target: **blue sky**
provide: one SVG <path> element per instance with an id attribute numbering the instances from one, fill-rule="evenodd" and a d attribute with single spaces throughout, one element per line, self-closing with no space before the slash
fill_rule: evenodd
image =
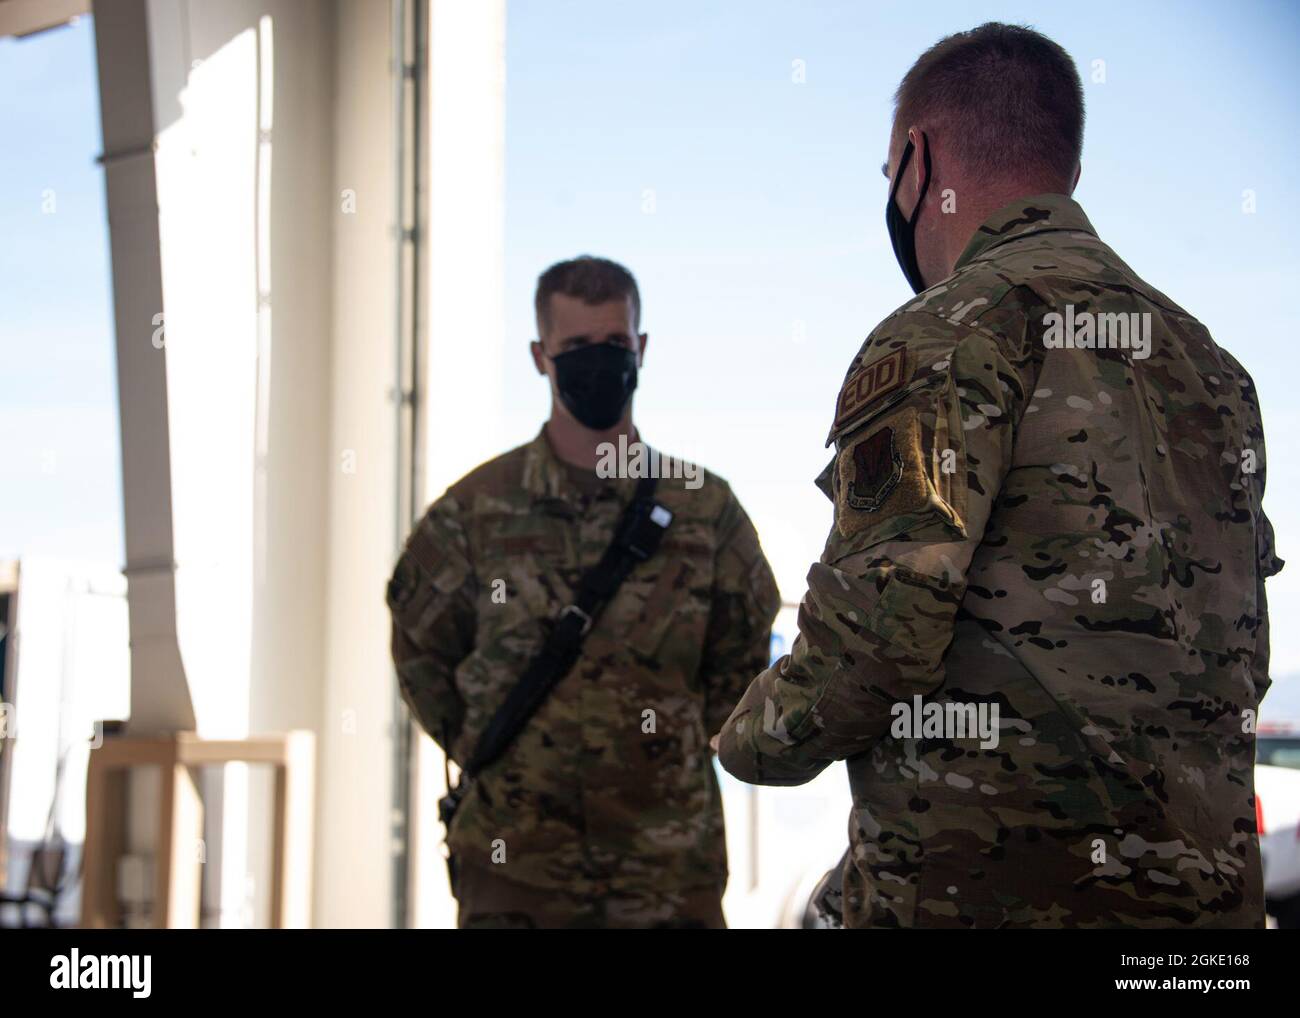
<path id="1" fill-rule="evenodd" d="M 1082 176 L 1076 195 L 1100 233 L 1144 278 L 1202 319 L 1217 339 L 1243 362 L 1259 384 L 1269 442 L 1269 510 L 1285 557 L 1300 526 L 1300 445 L 1288 440 L 1299 419 L 1289 391 L 1299 367 L 1288 300 L 1300 275 L 1300 243 L 1295 230 L 1300 16 L 1294 3 L 1103 3 L 1087 5 L 1000 3 L 659 3 L 613 16 L 598 2 L 511 4 L 507 77 L 507 327 L 520 352 L 509 367 L 514 434 L 524 441 L 546 409 L 546 390 L 534 376 L 522 344 L 534 334 L 530 302 L 537 271 L 555 260 L 588 250 L 624 261 L 640 280 L 650 341 L 636 413 L 648 440 L 698 460 L 730 479 L 754 517 L 788 599 L 798 599 L 806 566 L 818 556 L 830 523 L 829 504 L 810 482 L 828 459 L 822 444 L 846 367 L 873 326 L 910 295 L 882 226 L 887 185 L 880 173 L 897 83 L 916 56 L 941 36 L 991 19 L 1035 25 L 1069 50 L 1083 74 L 1088 113 Z M 1300 560 L 1269 584 L 1274 618 L 1292 617 L 1300 606 Z M 1300 670 L 1300 630 L 1274 623 L 1275 675 Z M 1255 190 L 1258 212 L 1242 214 L 1242 191 Z M 804 61 L 806 83 L 790 80 L 794 60 Z M 1093 60 L 1105 61 L 1105 83 L 1093 82 Z M 654 189 L 654 212 L 643 211 L 645 189 Z"/>
<path id="2" fill-rule="evenodd" d="M 1282 2 L 1029 4 L 1008 3 L 578 2 L 511 2 L 508 11 L 506 270 L 508 433 L 517 442 L 531 437 L 545 413 L 547 394 L 527 355 L 535 275 L 553 261 L 587 251 L 623 260 L 639 277 L 651 341 L 636 410 L 645 437 L 666 450 L 696 459 L 731 480 L 756 521 L 788 599 L 797 599 L 830 524 L 829 504 L 810 482 L 828 459 L 822 445 L 839 381 L 866 333 L 909 295 L 882 226 L 887 184 L 879 174 L 896 83 L 917 55 L 940 36 L 990 19 L 1032 24 L 1062 43 L 1081 67 L 1088 107 L 1083 173 L 1076 195 L 1100 233 L 1147 280 L 1200 318 L 1258 381 L 1269 442 L 1269 508 L 1283 553 L 1298 560 L 1268 585 L 1275 618 L 1293 617 L 1300 604 L 1300 443 L 1292 442 L 1300 411 L 1290 392 L 1300 374 L 1289 302 L 1300 274 L 1298 158 L 1300 5 Z M 0 517 L 0 554 L 41 551 L 121 561 L 120 500 L 109 293 L 92 38 L 85 19 L 79 26 L 0 45 L 0 227 L 6 239 L 0 258 L 0 451 L 9 467 Z M 1300 628 L 1274 624 L 1275 673 L 1300 672 Z M 56 193 L 57 213 L 42 214 L 42 191 Z M 1240 210 L 1245 189 L 1256 192 L 1257 213 Z M 1105 83 L 1093 81 L 1094 60 L 1105 61 Z M 793 61 L 803 61 L 805 83 L 792 82 Z"/>
<path id="3" fill-rule="evenodd" d="M 0 39 L 0 274 L 0 459 L 5 465 L 4 496 L 0 501 L 0 556 L 36 553 L 122 563 L 123 553 L 116 386 L 111 294 L 102 173 L 93 160 L 101 149 L 94 39 L 87 17 L 74 26 L 20 40 Z"/>

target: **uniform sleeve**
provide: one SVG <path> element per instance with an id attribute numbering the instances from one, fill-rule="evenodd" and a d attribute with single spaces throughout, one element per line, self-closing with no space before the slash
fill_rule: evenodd
<path id="1" fill-rule="evenodd" d="M 1281 571 L 1285 562 L 1276 556 L 1273 526 L 1261 506 L 1256 517 L 1256 540 L 1258 559 L 1256 575 L 1256 614 L 1255 647 L 1251 665 L 1251 675 L 1257 703 L 1262 700 L 1271 683 L 1269 672 L 1270 664 L 1270 632 L 1265 580 Z M 1261 478 L 1260 490 L 1262 495 L 1263 483 Z"/>
<path id="2" fill-rule="evenodd" d="M 710 734 L 717 732 L 734 708 L 755 674 L 769 663 L 771 626 L 781 601 L 770 566 L 762 552 L 755 529 L 738 500 L 732 494 L 719 522 L 720 541 L 716 559 L 714 589 L 701 668 L 701 679 L 705 695 L 706 723 Z"/>
<path id="3" fill-rule="evenodd" d="M 833 434 L 837 448 L 828 483 L 835 502 L 835 523 L 820 561 L 811 568 L 798 617 L 799 632 L 790 652 L 756 678 L 722 729 L 719 750 L 722 765 L 737 778 L 754 783 L 795 786 L 812 779 L 831 762 L 862 753 L 891 727 L 893 705 L 932 693 L 944 679 L 943 663 L 966 586 L 965 575 L 1011 461 L 1014 435 L 1031 388 L 1004 358 L 997 340 L 967 326 L 934 319 L 897 328 L 846 381 Z"/>
<path id="4" fill-rule="evenodd" d="M 392 654 L 402 697 L 422 727 L 446 751 L 460 732 L 465 709 L 454 683 L 455 668 L 473 649 L 476 586 L 469 554 L 469 545 L 453 499 L 446 495 L 430 508 L 408 539 L 387 587 L 387 601 L 392 617 Z"/>
<path id="5" fill-rule="evenodd" d="M 1229 369 L 1240 385 L 1245 417 L 1245 427 L 1242 439 L 1243 450 L 1239 461 L 1244 474 L 1245 488 L 1251 500 L 1251 521 L 1254 532 L 1256 564 L 1255 614 L 1253 618 L 1254 647 L 1250 666 L 1251 678 L 1257 706 L 1270 686 L 1270 626 L 1265 581 L 1280 572 L 1285 563 L 1276 554 L 1274 529 L 1263 507 L 1267 473 L 1267 459 L 1265 438 L 1256 385 L 1249 373 L 1236 359 L 1224 351 L 1223 355 Z"/>

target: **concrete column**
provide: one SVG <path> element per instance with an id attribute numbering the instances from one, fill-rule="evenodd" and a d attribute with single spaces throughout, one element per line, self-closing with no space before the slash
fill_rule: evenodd
<path id="1" fill-rule="evenodd" d="M 397 372 L 394 302 L 396 298 L 393 91 L 390 6 L 373 0 L 354 0 L 337 5 L 331 204 L 333 267 L 328 293 L 333 315 L 333 356 L 329 383 L 332 407 L 328 451 L 329 531 L 325 543 L 329 562 L 323 640 L 327 661 L 318 746 L 322 796 L 318 804 L 316 925 L 387 927 L 391 913 L 392 682 L 384 589 L 394 558 L 394 521 L 397 509 L 395 376 Z"/>
<path id="2" fill-rule="evenodd" d="M 122 449 L 123 490 L 132 667 L 130 728 L 134 735 L 193 729 L 195 716 L 177 643 L 175 599 L 170 431 L 155 154 L 155 123 L 150 74 L 146 0 L 123 0 L 113 4 L 95 4 L 97 58 L 100 83 L 104 170 L 113 272 L 114 308 Z"/>
<path id="3" fill-rule="evenodd" d="M 398 485 L 394 78 L 390 3 L 381 0 L 104 0 L 96 5 L 117 321 L 133 653 L 132 725 L 195 729 L 203 736 L 234 738 L 292 728 L 312 728 L 318 738 L 315 925 L 384 926 L 391 920 L 393 693 L 384 587 L 395 557 Z M 431 350 L 419 386 L 427 396 L 428 495 L 499 448 L 504 107 L 504 1 L 432 0 L 431 227 L 426 275 Z M 230 926 L 268 921 L 270 780 L 231 764 L 222 783 L 206 779 L 208 890 Z M 431 883 L 420 921 L 449 921 L 447 888 Z M 421 844 L 421 871 L 442 879 L 434 831 Z M 148 831 L 146 800 L 137 796 L 130 830 Z"/>

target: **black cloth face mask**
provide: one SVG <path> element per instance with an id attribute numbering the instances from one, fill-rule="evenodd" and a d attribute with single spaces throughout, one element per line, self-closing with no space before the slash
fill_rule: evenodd
<path id="1" fill-rule="evenodd" d="M 605 430 L 618 423 L 637 385 L 637 354 L 633 350 L 606 342 L 584 345 L 551 358 L 555 366 L 557 390 L 564 405 L 581 424 L 593 430 Z"/>
<path id="2" fill-rule="evenodd" d="M 931 163 L 928 139 L 924 157 L 925 177 L 910 219 L 905 218 L 895 199 L 907 165 L 914 150 L 914 144 L 909 140 L 904 148 L 888 199 L 886 211 L 886 224 L 896 259 L 914 293 L 919 293 L 926 288 L 918 265 L 915 246 L 915 227 L 931 178 Z"/>

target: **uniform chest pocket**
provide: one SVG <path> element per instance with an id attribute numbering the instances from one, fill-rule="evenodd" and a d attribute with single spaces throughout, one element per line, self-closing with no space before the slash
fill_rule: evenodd
<path id="1" fill-rule="evenodd" d="M 701 588 L 708 585 L 708 577 L 703 576 L 698 564 L 687 558 L 668 558 L 659 563 L 659 569 L 633 586 L 629 579 L 626 599 L 620 594 L 627 620 L 627 646 L 643 657 L 659 658 L 671 634 L 675 650 L 685 653 L 701 645 L 708 620 L 708 600 Z"/>
<path id="2" fill-rule="evenodd" d="M 551 558 L 539 548 L 503 543 L 499 552 L 478 563 L 479 579 L 479 594 L 477 608 L 479 646 L 486 646 L 506 634 L 520 632 L 544 633 L 542 622 L 558 614 L 560 607 L 568 602 L 569 592 Z"/>

